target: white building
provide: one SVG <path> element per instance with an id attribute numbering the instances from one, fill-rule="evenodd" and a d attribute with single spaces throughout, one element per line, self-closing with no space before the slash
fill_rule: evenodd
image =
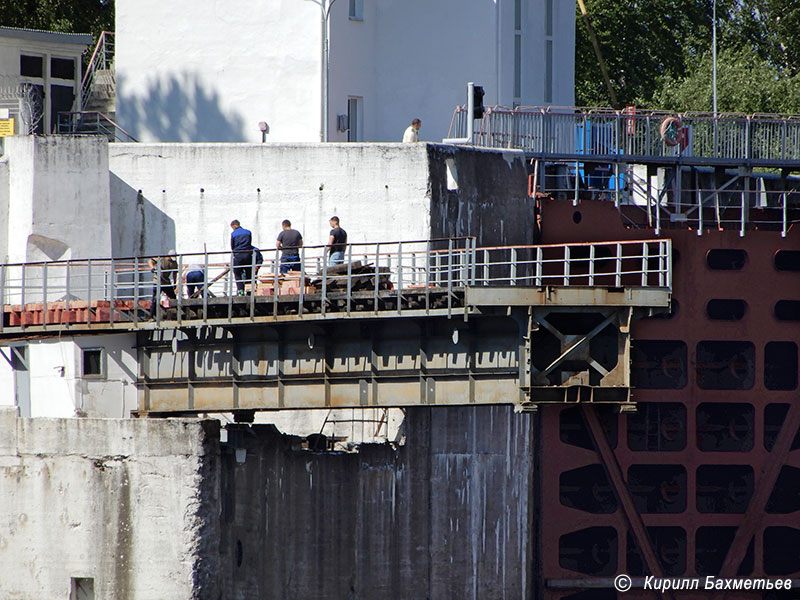
<path id="1" fill-rule="evenodd" d="M 28 134 L 30 129 L 38 133 L 50 133 L 56 129 L 58 112 L 71 111 L 75 107 L 80 107 L 81 57 L 92 42 L 92 36 L 88 34 L 67 34 L 42 31 L 0 27 L 0 109 L 8 109 L 10 118 L 15 118 L 15 134 Z M 23 98 L 20 94 L 21 86 L 30 88 Z"/>
<path id="2" fill-rule="evenodd" d="M 488 105 L 572 105 L 574 100 L 574 2 L 570 0 L 380 0 L 332 0 L 329 24 L 330 51 L 328 129 L 329 141 L 399 141 L 406 126 L 416 117 L 422 120 L 421 140 L 439 140 L 447 136 L 454 107 L 465 102 L 467 81 L 484 86 Z M 116 4 L 117 122 L 140 141 L 262 141 L 259 121 L 269 123 L 268 141 L 321 141 L 322 137 L 322 13 L 316 0 L 258 0 L 242 3 L 178 0 L 128 0 Z"/>

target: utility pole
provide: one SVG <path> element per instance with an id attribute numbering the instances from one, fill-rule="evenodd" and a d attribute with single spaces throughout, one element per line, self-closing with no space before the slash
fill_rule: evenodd
<path id="1" fill-rule="evenodd" d="M 321 78 L 321 123 L 320 142 L 328 142 L 329 98 L 329 23 L 330 11 L 332 6 L 336 0 L 308 0 L 318 5 L 321 10 L 321 55 L 322 59 Z"/>
<path id="2" fill-rule="evenodd" d="M 592 45 L 600 66 L 601 72 L 607 88 L 612 105 L 615 109 L 618 107 L 617 97 L 613 88 L 603 56 L 597 39 L 589 18 L 589 16 L 583 0 L 578 0 L 579 7 L 584 21 L 587 28 Z"/>

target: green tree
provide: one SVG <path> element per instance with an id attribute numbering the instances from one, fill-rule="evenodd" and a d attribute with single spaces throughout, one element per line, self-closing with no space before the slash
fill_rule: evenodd
<path id="1" fill-rule="evenodd" d="M 632 103 L 642 107 L 692 111 L 711 110 L 713 0 L 622 0 L 618 1 L 584 0 L 610 72 L 611 79 L 620 105 Z M 794 77 L 800 73 L 800 4 L 795 0 L 717 0 L 718 74 L 718 107 L 719 111 L 752 113 L 757 112 L 796 111 L 797 82 Z M 577 12 L 576 37 L 576 103 L 583 105 L 610 105 L 609 99 L 585 26 Z"/>
<path id="2" fill-rule="evenodd" d="M 114 30 L 114 0 L 0 0 L 0 25 L 8 27 L 15 27 L 69 33 L 92 33 L 96 41 L 103 30 Z"/>
<path id="3" fill-rule="evenodd" d="M 754 113 L 800 113 L 800 76 L 791 74 L 760 57 L 752 47 L 745 46 L 739 49 L 727 49 L 719 52 L 717 83 L 718 111 L 723 112 Z M 706 54 L 697 63 L 693 70 L 682 78 L 666 77 L 662 82 L 652 101 L 653 106 L 676 111 L 711 111 L 713 107 L 712 80 L 712 60 L 710 54 Z"/>

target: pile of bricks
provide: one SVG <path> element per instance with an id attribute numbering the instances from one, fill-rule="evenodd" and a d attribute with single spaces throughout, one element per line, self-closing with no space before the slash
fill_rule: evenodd
<path id="1" fill-rule="evenodd" d="M 67 302 L 30 303 L 23 305 L 7 305 L 3 307 L 5 325 L 12 327 L 31 325 L 62 324 L 97 322 L 110 322 L 112 314 L 111 302 L 104 300 L 92 301 L 90 305 L 87 301 L 74 300 L 69 302 L 67 307 Z M 114 301 L 113 317 L 114 321 L 131 321 L 134 308 L 134 301 Z M 139 301 L 139 306 L 143 309 L 149 309 L 150 301 Z"/>

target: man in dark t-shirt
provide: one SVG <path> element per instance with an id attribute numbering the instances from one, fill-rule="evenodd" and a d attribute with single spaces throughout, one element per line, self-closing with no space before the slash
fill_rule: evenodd
<path id="1" fill-rule="evenodd" d="M 338 216 L 333 216 L 329 221 L 331 228 L 328 244 L 329 260 L 329 266 L 341 265 L 344 261 L 344 255 L 347 244 L 347 232 L 341 228 Z"/>
<path id="2" fill-rule="evenodd" d="M 284 274 L 291 270 L 300 271 L 301 269 L 299 250 L 303 246 L 302 236 L 299 232 L 291 228 L 291 222 L 287 219 L 282 222 L 282 229 L 277 238 L 276 248 L 282 251 L 280 273 Z"/>

